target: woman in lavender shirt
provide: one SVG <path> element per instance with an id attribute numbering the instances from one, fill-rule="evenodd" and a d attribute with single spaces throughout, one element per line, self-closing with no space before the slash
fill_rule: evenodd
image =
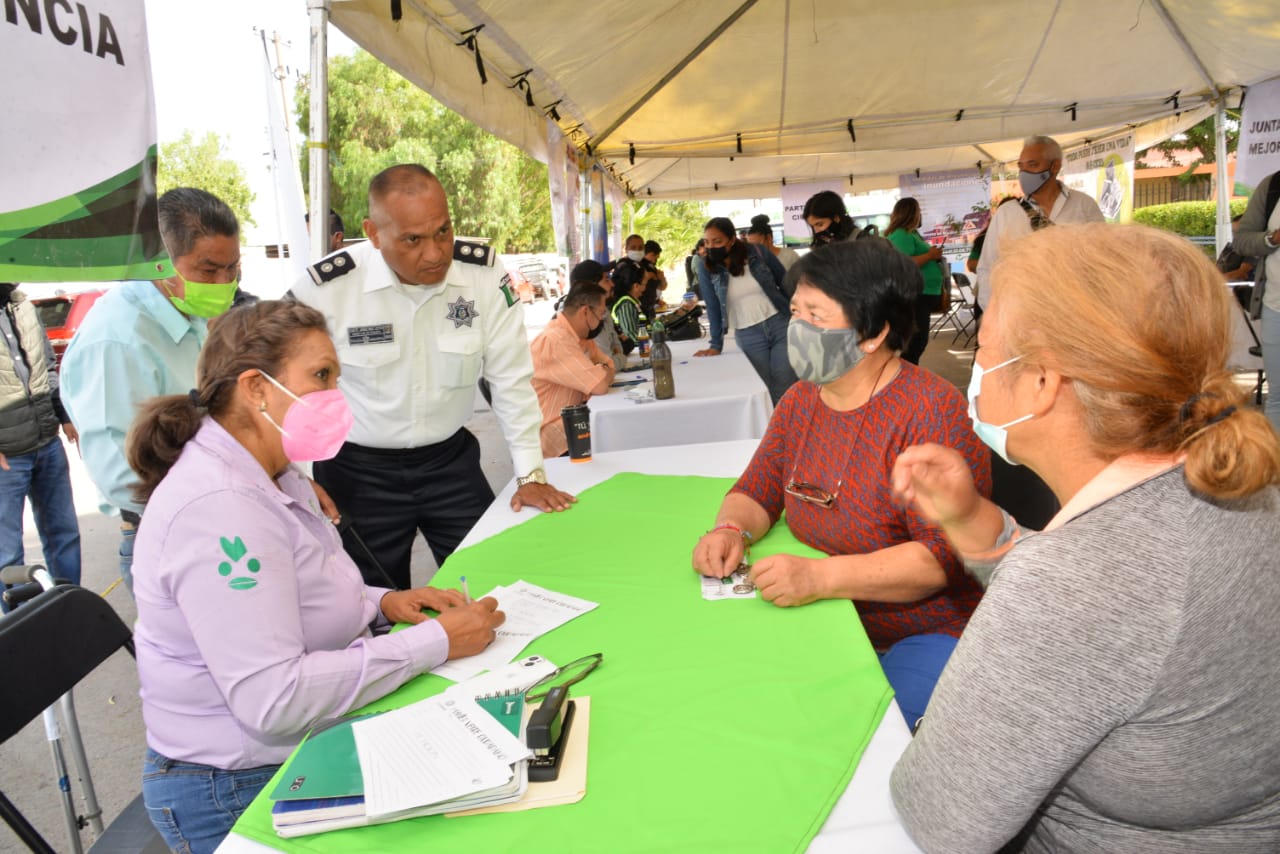
<path id="1" fill-rule="evenodd" d="M 311 483 L 289 464 L 334 455 L 352 424 L 338 385 L 339 364 L 321 313 L 300 303 L 265 302 L 232 310 L 212 326 L 199 362 L 197 389 L 186 395 L 155 398 L 144 407 L 128 439 L 129 462 L 141 477 L 135 493 L 146 505 L 135 554 L 136 648 L 148 745 L 142 787 L 149 816 L 172 849 L 187 852 L 211 852 L 313 724 L 369 703 L 450 658 L 475 654 L 490 644 L 503 617 L 492 598 L 467 605 L 459 592 L 427 588 L 396 591 L 365 586 L 331 522 L 322 515 Z M 397 621 L 416 624 L 397 634 L 377 633 Z M 441 612 L 435 620 L 424 616 L 424 607 Z"/>

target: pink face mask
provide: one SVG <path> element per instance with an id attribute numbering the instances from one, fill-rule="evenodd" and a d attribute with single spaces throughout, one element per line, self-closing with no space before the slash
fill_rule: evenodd
<path id="1" fill-rule="evenodd" d="M 338 452 L 345 441 L 353 425 L 354 418 L 342 392 L 337 389 L 317 391 L 298 397 L 270 375 L 260 371 L 264 377 L 296 402 L 287 409 L 282 425 L 276 423 L 266 411 L 262 410 L 264 417 L 281 432 L 284 453 L 289 460 L 295 462 L 308 462 L 332 459 Z"/>

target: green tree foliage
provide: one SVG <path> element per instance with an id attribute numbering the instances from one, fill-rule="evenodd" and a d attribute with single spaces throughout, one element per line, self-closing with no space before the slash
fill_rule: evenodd
<path id="1" fill-rule="evenodd" d="M 1211 236 L 1215 235 L 1216 219 L 1216 202 L 1212 201 L 1202 202 L 1182 202 L 1150 206 L 1137 209 L 1133 212 L 1133 222 L 1165 229 L 1184 236 Z M 1247 200 L 1239 199 L 1230 201 L 1231 217 L 1242 214 L 1247 204 Z"/>
<path id="2" fill-rule="evenodd" d="M 624 239 L 628 234 L 636 233 L 648 240 L 656 240 L 663 248 L 662 264 L 671 266 L 688 254 L 703 234 L 703 227 L 709 218 L 706 202 L 676 201 L 629 200 L 624 205 L 623 213 Z"/>
<path id="3" fill-rule="evenodd" d="M 1179 177 L 1179 181 L 1188 182 L 1192 179 L 1195 169 L 1203 165 L 1216 163 L 1216 148 L 1215 119 L 1211 116 L 1169 139 L 1151 147 L 1168 155 L 1188 150 L 1197 154 Z M 1228 154 L 1236 152 L 1239 135 L 1239 114 L 1228 111 L 1226 126 L 1226 141 Z"/>
<path id="4" fill-rule="evenodd" d="M 242 228 L 246 225 L 256 225 L 249 209 L 256 196 L 249 187 L 246 175 L 239 163 L 224 154 L 221 137 L 210 131 L 197 142 L 188 129 L 178 140 L 160 145 L 158 168 L 157 187 L 160 194 L 178 187 L 191 187 L 204 190 L 226 202 L 240 221 Z"/>
<path id="5" fill-rule="evenodd" d="M 367 212 L 367 189 L 370 179 L 381 170 L 396 163 L 417 162 L 435 172 L 447 192 L 456 235 L 490 238 L 502 252 L 551 251 L 554 247 L 546 166 L 456 114 L 366 52 L 352 54 L 329 59 L 331 206 L 342 215 L 349 236 L 357 236 Z M 297 90 L 295 103 L 304 135 L 309 127 L 309 95 L 304 81 Z M 302 159 L 304 182 L 309 172 L 309 161 Z"/>

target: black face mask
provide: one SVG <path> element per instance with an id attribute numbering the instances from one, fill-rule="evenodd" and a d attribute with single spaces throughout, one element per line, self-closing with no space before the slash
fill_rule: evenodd
<path id="1" fill-rule="evenodd" d="M 835 229 L 836 223 L 834 221 L 824 231 L 813 233 L 812 246 L 824 246 L 836 241 L 836 236 Z"/>
<path id="2" fill-rule="evenodd" d="M 706 258 L 713 266 L 722 266 L 727 258 L 729 253 L 729 247 L 708 247 L 706 250 Z"/>
<path id="3" fill-rule="evenodd" d="M 605 323 L 603 318 L 599 323 L 589 329 L 587 333 L 587 339 L 593 339 L 599 336 L 603 330 Z"/>

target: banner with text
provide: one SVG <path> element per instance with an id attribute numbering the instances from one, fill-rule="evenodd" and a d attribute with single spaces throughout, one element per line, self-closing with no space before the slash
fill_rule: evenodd
<path id="1" fill-rule="evenodd" d="M 809 246 L 812 239 L 812 231 L 803 218 L 803 209 L 808 199 L 819 192 L 830 190 L 843 197 L 842 183 L 838 181 L 795 184 L 781 186 L 781 195 L 784 211 L 784 245 L 789 246 Z"/>
<path id="2" fill-rule="evenodd" d="M 156 123 L 143 0 L 95 0 L 91 9 L 80 3 L 5 3 L 6 17 L 0 24 L 0 75 L 6 94 L 4 149 L 0 170 L 0 281 L 97 281 L 165 278 L 173 273 L 158 232 L 156 198 Z"/>
<path id="3" fill-rule="evenodd" d="M 968 256 L 973 242 L 986 226 L 991 216 L 991 177 L 989 171 L 970 168 L 918 174 L 910 173 L 899 176 L 900 197 L 915 197 L 921 208 L 920 234 L 933 246 L 942 246 L 946 262 L 964 261 Z"/>
<path id="4" fill-rule="evenodd" d="M 1280 170 L 1280 78 L 1249 87 L 1244 103 L 1237 154 L 1235 177 L 1236 193 L 1243 194 L 1250 192 L 1267 176 Z"/>
<path id="5" fill-rule="evenodd" d="M 1134 137 L 1131 133 L 1089 143 L 1066 151 L 1060 179 L 1069 190 L 1082 192 L 1096 200 L 1106 221 L 1111 223 L 1131 221 L 1133 205 Z"/>

